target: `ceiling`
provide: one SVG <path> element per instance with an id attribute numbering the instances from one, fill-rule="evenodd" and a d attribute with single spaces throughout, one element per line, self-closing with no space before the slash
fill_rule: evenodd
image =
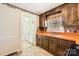
<path id="1" fill-rule="evenodd" d="M 47 11 L 60 5 L 64 3 L 13 3 L 11 4 L 21 8 L 29 11 L 39 15 L 39 14 L 43 13 Z"/>

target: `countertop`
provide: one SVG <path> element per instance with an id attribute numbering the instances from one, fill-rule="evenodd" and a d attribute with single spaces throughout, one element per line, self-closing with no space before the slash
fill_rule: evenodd
<path id="1" fill-rule="evenodd" d="M 37 31 L 37 33 L 35 34 L 46 36 L 54 37 L 63 39 L 67 40 L 71 40 L 76 42 L 76 44 L 79 44 L 79 33 L 74 33 L 62 32 L 51 32 L 41 31 Z"/>

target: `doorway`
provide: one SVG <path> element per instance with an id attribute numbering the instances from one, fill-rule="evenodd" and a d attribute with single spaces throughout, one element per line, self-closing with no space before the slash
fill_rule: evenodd
<path id="1" fill-rule="evenodd" d="M 21 39 L 24 41 L 26 41 L 33 45 L 36 45 L 36 33 L 39 22 L 38 24 L 38 16 L 30 14 L 23 14 L 25 13 L 21 14 L 21 21 L 20 19 L 21 22 L 21 26 L 20 24 L 21 28 Z"/>

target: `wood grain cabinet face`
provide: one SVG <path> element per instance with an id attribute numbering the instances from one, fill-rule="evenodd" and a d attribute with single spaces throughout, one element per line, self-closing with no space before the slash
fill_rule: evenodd
<path id="1" fill-rule="evenodd" d="M 57 39 L 55 38 L 50 37 L 49 42 L 49 52 L 52 54 L 57 56 Z"/>
<path id="2" fill-rule="evenodd" d="M 61 39 L 59 39 L 58 42 L 58 55 L 60 56 L 64 55 L 65 51 L 67 48 L 67 46 L 66 48 L 67 44 L 66 45 L 66 47 L 64 43 L 66 42 L 65 41 Z"/>
<path id="3" fill-rule="evenodd" d="M 44 27 L 45 23 L 44 23 L 46 19 L 45 13 L 44 13 L 40 15 L 39 16 L 39 25 L 40 27 Z"/>
<path id="4" fill-rule="evenodd" d="M 37 34 L 36 39 L 36 45 L 42 47 L 42 41 L 43 37 L 39 35 L 39 37 Z"/>
<path id="5" fill-rule="evenodd" d="M 77 12 L 77 4 L 67 4 L 69 5 L 65 5 L 63 9 L 64 19 L 65 26 L 66 25 L 75 25 L 76 23 L 77 17 L 78 19 Z"/>
<path id="6" fill-rule="evenodd" d="M 58 55 L 60 56 L 64 56 L 65 53 L 67 49 L 71 47 L 74 43 L 75 42 L 63 39 L 59 39 L 58 42 Z"/>
<path id="7" fill-rule="evenodd" d="M 78 26 L 79 24 L 79 2 L 78 5 L 78 10 L 77 8 L 78 14 Z"/>
<path id="8" fill-rule="evenodd" d="M 36 41 L 36 45 L 46 50 L 50 53 L 56 56 L 64 56 L 65 53 L 67 49 L 71 47 L 71 46 L 75 44 L 75 42 L 73 41 L 71 41 L 63 39 L 52 37 L 46 36 L 38 35 L 35 37 L 37 37 Z"/>
<path id="9" fill-rule="evenodd" d="M 47 36 L 43 36 L 43 49 L 44 49 L 48 51 L 49 39 L 49 37 Z"/>

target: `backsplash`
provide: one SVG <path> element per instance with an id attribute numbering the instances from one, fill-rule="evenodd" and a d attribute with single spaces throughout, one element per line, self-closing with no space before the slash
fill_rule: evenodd
<path id="1" fill-rule="evenodd" d="M 68 32 L 72 32 L 76 33 L 79 32 L 79 27 L 77 26 L 68 26 L 70 27 L 65 27 L 65 31 Z"/>

